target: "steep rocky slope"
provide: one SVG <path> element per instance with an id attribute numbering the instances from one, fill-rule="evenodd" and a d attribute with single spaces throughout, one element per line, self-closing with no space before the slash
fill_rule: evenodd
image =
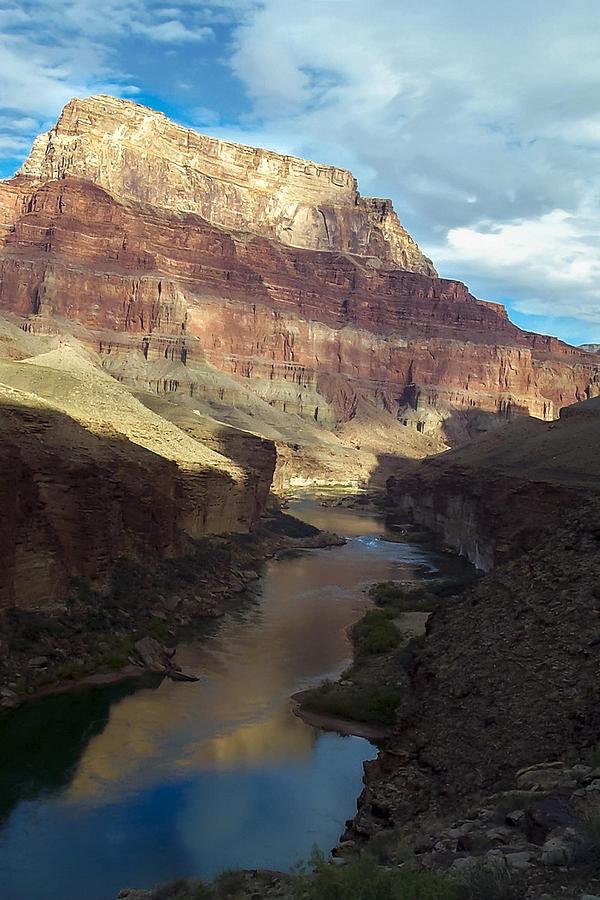
<path id="1" fill-rule="evenodd" d="M 563 408 L 557 422 L 545 423 L 535 419 L 521 419 L 503 430 L 485 435 L 463 446 L 416 464 L 407 463 L 388 481 L 388 498 L 397 516 L 407 516 L 441 534 L 449 547 L 466 556 L 481 569 L 486 570 L 537 546 L 541 535 L 562 523 L 565 514 L 600 490 L 600 474 L 596 450 L 600 432 L 600 398 Z"/>
<path id="2" fill-rule="evenodd" d="M 499 567 L 459 598 L 450 601 L 431 616 L 426 636 L 411 671 L 411 692 L 401 710 L 393 736 L 376 762 L 367 764 L 365 786 L 352 831 L 365 836 L 390 825 L 407 823 L 420 814 L 459 808 L 481 792 L 512 788 L 517 770 L 530 765 L 560 759 L 573 762 L 588 758 L 600 738 L 600 590 L 600 504 L 598 496 L 569 515 L 564 509 L 564 527 L 548 532 L 533 550 Z"/>
<path id="3" fill-rule="evenodd" d="M 21 362 L 0 359 L 0 448 L 3 504 L 0 579 L 0 605 L 35 609 L 64 604 L 75 578 L 102 592 L 107 587 L 115 564 L 121 559 L 151 560 L 187 553 L 193 541 L 205 535 L 251 530 L 265 508 L 275 464 L 275 452 L 272 442 L 189 414 L 196 422 L 181 422 L 181 427 L 151 410 L 105 373 L 95 359 L 73 344 L 65 344 Z"/>
<path id="4" fill-rule="evenodd" d="M 394 735 L 377 761 L 367 767 L 366 782 L 353 832 L 363 835 L 438 809 L 452 809 L 484 790 L 506 789 L 520 768 L 558 758 L 573 761 L 587 757 L 600 739 L 600 590 L 600 463 L 597 452 L 600 435 L 600 402 L 596 399 L 564 409 L 560 421 L 550 424 L 526 420 L 421 464 L 388 483 L 394 517 L 408 513 L 442 533 L 449 542 L 492 570 L 474 586 L 436 609 L 410 668 L 411 690 L 401 708 Z"/>
<path id="5" fill-rule="evenodd" d="M 17 178 L 0 183 L 0 309 L 15 326 L 40 334 L 69 331 L 102 356 L 107 371 L 128 384 L 186 400 L 187 405 L 215 404 L 253 418 L 256 432 L 272 437 L 274 426 L 280 432 L 278 483 L 329 481 L 360 482 L 381 475 L 389 456 L 423 456 L 520 412 L 551 420 L 562 406 L 597 394 L 600 365 L 594 356 L 550 338 L 523 332 L 511 324 L 501 306 L 476 300 L 461 283 L 440 279 L 398 222 L 388 202 L 360 199 L 350 173 L 199 136 L 134 103 L 98 97 L 69 103 L 55 128 L 39 139 Z M 279 414 L 274 424 L 266 405 Z"/>

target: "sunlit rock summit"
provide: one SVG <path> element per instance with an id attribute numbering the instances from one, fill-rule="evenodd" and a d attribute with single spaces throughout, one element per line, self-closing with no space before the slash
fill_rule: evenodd
<path id="1" fill-rule="evenodd" d="M 371 258 L 372 266 L 404 269 L 434 276 L 435 270 L 400 223 L 389 200 L 361 197 L 352 174 L 344 169 L 214 139 L 177 125 L 161 114 L 127 101 L 102 96 L 84 100 L 72 100 L 64 109 L 54 129 L 38 138 L 20 173 L 44 181 L 74 177 L 93 182 L 118 199 L 144 203 L 175 214 L 192 213 L 228 231 L 247 232 L 299 248 L 357 254 Z"/>

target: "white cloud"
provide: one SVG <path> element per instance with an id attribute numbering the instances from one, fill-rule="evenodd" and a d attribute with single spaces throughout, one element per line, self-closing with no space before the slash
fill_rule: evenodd
<path id="1" fill-rule="evenodd" d="M 596 286 L 600 225 L 600 67 L 597 50 L 600 43 L 600 21 L 596 0 L 532 0 L 527 4 L 511 0 L 489 6 L 477 0 L 435 0 L 419 5 L 387 0 L 267 0 L 238 27 L 231 68 L 244 84 L 253 102 L 255 116 L 237 131 L 238 138 L 251 143 L 275 136 L 291 151 L 353 167 L 364 192 L 393 196 L 401 218 L 445 273 L 470 278 L 477 290 L 498 289 L 524 309 L 600 319 Z"/>
<path id="2" fill-rule="evenodd" d="M 163 6 L 159 0 L 68 0 L 22 0 L 19 4 L 0 1 L 0 157 L 20 156 L 36 134 L 56 118 L 62 106 L 72 97 L 102 92 L 130 96 L 139 93 L 141 88 L 128 70 L 128 47 L 148 45 L 148 58 L 193 44 L 210 40 L 215 32 L 207 21 L 212 10 L 220 21 L 234 14 L 234 9 L 217 0 L 203 4 L 184 2 L 173 7 Z"/>
<path id="3" fill-rule="evenodd" d="M 26 139 L 7 135 L 0 134 L 0 154 L 5 155 L 10 157 L 14 157 L 24 152 L 29 149 L 29 145 Z"/>
<path id="4" fill-rule="evenodd" d="M 209 38 L 214 34 L 210 27 L 204 26 L 193 28 L 186 27 L 180 20 L 175 19 L 171 19 L 167 21 L 149 25 L 141 24 L 132 24 L 132 32 L 145 35 L 155 41 L 163 43 L 174 43 L 202 41 Z"/>
<path id="5" fill-rule="evenodd" d="M 211 127 L 212 130 L 218 125 L 220 118 L 219 112 L 209 107 L 201 106 L 191 109 L 189 115 L 194 126 L 202 127 Z"/>
<path id="6" fill-rule="evenodd" d="M 493 285 L 501 296 L 516 295 L 515 307 L 521 312 L 533 315 L 573 316 L 600 325 L 600 222 L 596 210 L 582 209 L 575 214 L 556 209 L 537 218 L 523 219 L 498 224 L 482 222 L 473 227 L 460 227 L 449 230 L 445 243 L 433 249 L 439 263 L 447 262 L 467 272 L 473 272 Z"/>

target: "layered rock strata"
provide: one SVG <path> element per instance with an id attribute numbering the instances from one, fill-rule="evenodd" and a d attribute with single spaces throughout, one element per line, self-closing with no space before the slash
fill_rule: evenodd
<path id="1" fill-rule="evenodd" d="M 464 446 L 415 464 L 407 463 L 387 482 L 388 499 L 397 516 L 406 517 L 439 533 L 448 547 L 466 557 L 482 570 L 489 571 L 496 565 L 536 548 L 545 534 L 550 533 L 562 523 L 565 513 L 587 501 L 590 494 L 600 492 L 600 479 L 595 448 L 600 432 L 600 399 L 596 399 L 563 408 L 559 421 L 543 423 L 534 419 L 523 419 L 500 431 L 486 435 Z"/>
<path id="2" fill-rule="evenodd" d="M 276 461 L 272 442 L 213 423 L 181 422 L 181 427 L 151 411 L 72 346 L 64 346 L 21 363 L 0 360 L 0 444 L 3 492 L 3 532 L 1 538 L 0 605 L 34 609 L 64 604 L 76 579 L 100 591 L 107 589 L 115 564 L 121 559 L 163 558 L 184 555 L 198 538 L 208 534 L 248 531 L 254 527 L 266 504 Z"/>
<path id="3" fill-rule="evenodd" d="M 372 257 L 375 265 L 392 266 L 433 275 L 435 270 L 400 223 L 390 200 L 361 197 L 350 171 L 264 150 L 221 141 L 179 126 L 160 113 L 131 102 L 103 95 L 83 100 L 75 99 L 67 104 L 53 130 L 37 138 L 31 154 L 20 172 L 41 181 L 78 177 L 103 187 L 117 198 L 145 203 L 174 213 L 191 212 L 229 231 L 245 231 L 276 240 L 283 244 L 315 250 L 329 250 Z"/>
<path id="4" fill-rule="evenodd" d="M 420 456 L 521 412 L 551 420 L 562 406 L 597 394 L 599 365 L 595 357 L 550 338 L 523 332 L 510 323 L 502 307 L 476 300 L 461 283 L 404 270 L 373 266 L 371 257 L 293 248 L 250 233 L 229 232 L 191 212 L 168 210 L 165 198 L 149 198 L 164 206 L 150 206 L 143 191 L 121 190 L 112 155 L 102 156 L 102 182 L 110 183 L 110 190 L 71 174 L 93 157 L 90 141 L 103 153 L 103 132 L 74 114 L 71 107 L 69 143 L 71 165 L 53 170 L 54 144 L 48 144 L 45 170 L 37 149 L 23 175 L 0 185 L 0 303 L 17 325 L 39 334 L 69 329 L 102 355 L 109 372 L 126 382 L 174 396 L 218 400 L 223 387 L 212 387 L 207 368 L 223 373 L 280 412 L 315 424 L 321 436 L 338 435 L 329 442 L 331 455 L 337 455 L 339 439 L 347 449 L 370 453 L 369 461 L 342 456 L 356 478 L 375 473 L 381 454 Z M 306 475 L 300 460 L 289 478 Z M 104 100 L 89 100 L 89 108 L 104 110 Z M 123 128 L 127 131 L 131 104 L 125 104 Z M 57 180 L 39 181 L 47 175 L 61 175 Z M 435 442 L 419 441 L 424 432 Z M 292 423 L 291 434 L 303 427 Z"/>
<path id="5" fill-rule="evenodd" d="M 522 413 L 552 420 L 563 406 L 599 393 L 600 363 L 594 355 L 514 327 L 500 305 L 478 301 L 462 283 L 439 278 L 400 225 L 389 203 L 360 198 L 352 175 L 337 169 L 203 137 L 129 101 L 95 97 L 69 102 L 54 129 L 39 138 L 20 175 L 0 184 L 0 312 L 15 327 L 37 335 L 73 334 L 101 357 L 107 372 L 131 387 L 155 392 L 275 440 L 278 448 L 277 486 L 338 482 L 351 486 L 384 480 L 397 457 L 422 457 Z"/>

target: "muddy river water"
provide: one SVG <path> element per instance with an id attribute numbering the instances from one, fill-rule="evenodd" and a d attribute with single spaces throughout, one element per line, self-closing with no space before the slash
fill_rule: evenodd
<path id="1" fill-rule="evenodd" d="M 210 876 L 231 867 L 289 868 L 316 844 L 327 851 L 337 840 L 347 818 L 353 814 L 361 783 L 363 761 L 376 755 L 376 747 L 362 738 L 340 736 L 310 727 L 291 713 L 289 699 L 293 693 L 343 670 L 352 653 L 344 630 L 370 602 L 365 590 L 375 581 L 421 575 L 445 563 L 442 556 L 412 545 L 390 541 L 383 520 L 372 513 L 326 508 L 309 503 L 296 503 L 291 511 L 310 522 L 348 537 L 344 547 L 306 551 L 266 562 L 254 591 L 201 641 L 180 645 L 177 660 L 203 677 L 198 683 L 138 682 L 51 696 L 0 716 L 0 899 L 5 900 L 111 900 L 126 886 L 147 887 L 179 877 Z"/>

